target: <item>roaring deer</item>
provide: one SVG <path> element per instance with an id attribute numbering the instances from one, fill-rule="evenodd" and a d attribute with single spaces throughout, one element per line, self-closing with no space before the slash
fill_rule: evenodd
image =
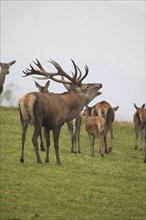
<path id="1" fill-rule="evenodd" d="M 106 121 L 103 117 L 99 116 L 92 116 L 92 107 L 90 107 L 86 106 L 82 114 L 84 115 L 82 116 L 86 116 L 86 123 L 85 121 L 86 130 L 88 133 L 90 141 L 91 147 L 91 156 L 94 156 L 94 152 L 95 138 L 99 139 L 100 143 L 100 148 L 99 153 L 102 155 L 100 156 L 104 156 L 105 147 L 104 136 L 106 128 Z"/>
<path id="2" fill-rule="evenodd" d="M 46 82 L 45 86 L 41 86 L 40 84 L 35 81 L 36 87 L 38 88 L 39 92 L 43 93 L 47 93 L 45 94 L 49 93 L 49 90 L 48 89 L 50 85 L 50 80 Z M 42 129 L 40 137 L 40 143 L 41 141 L 40 146 L 41 151 L 45 151 L 45 143 L 44 145 L 45 141 L 45 136 L 46 130 L 43 126 Z"/>
<path id="3" fill-rule="evenodd" d="M 6 74 L 9 74 L 9 70 L 10 66 L 14 64 L 16 62 L 14 59 L 14 61 L 7 63 L 1 63 L 0 61 L 0 69 L 1 67 L 0 74 L 0 94 L 1 94 L 3 90 L 3 86 L 5 81 Z"/>
<path id="4" fill-rule="evenodd" d="M 136 112 L 134 114 L 133 119 L 135 130 L 135 149 L 139 148 L 138 147 L 138 142 L 137 144 L 138 140 L 139 132 L 140 130 L 141 138 L 141 144 L 140 149 L 141 151 L 143 147 L 144 149 L 145 153 L 144 160 L 145 164 L 146 162 L 146 112 L 145 105 L 144 103 L 141 107 L 137 107 L 135 103 L 134 104 L 135 109 L 136 107 Z"/>
<path id="5" fill-rule="evenodd" d="M 33 63 L 37 66 L 37 70 L 30 64 L 30 69 L 26 69 L 24 72 L 25 76 L 35 75 L 39 75 L 44 76 L 43 79 L 47 79 L 49 78 L 59 83 L 68 84 L 72 90 L 61 94 L 51 93 L 47 94 L 38 92 L 32 92 L 25 95 L 19 100 L 19 104 L 20 116 L 22 127 L 22 150 L 20 160 L 20 162 L 24 162 L 24 147 L 26 135 L 27 128 L 29 123 L 33 123 L 34 127 L 34 131 L 32 139 L 38 163 L 42 163 L 39 153 L 38 148 L 38 136 L 40 135 L 42 126 L 46 128 L 46 157 L 45 162 L 49 162 L 50 133 L 50 129 L 53 131 L 53 135 L 54 145 L 56 157 L 56 162 L 58 165 L 61 164 L 59 153 L 59 137 L 61 128 L 65 122 L 67 122 L 71 120 L 77 116 L 85 106 L 101 93 L 99 91 L 102 87 L 102 83 L 93 83 L 83 84 L 82 81 L 87 77 L 89 70 L 87 66 L 85 66 L 85 75 L 79 74 L 78 76 L 78 68 L 74 61 L 72 60 L 75 72 L 72 77 L 64 71 L 60 65 L 56 62 L 54 60 L 50 60 L 50 63 L 54 65 L 57 70 L 55 73 L 49 72 L 44 69 L 38 60 Z M 57 78 L 57 76 L 64 76 L 65 80 Z"/>
<path id="6" fill-rule="evenodd" d="M 92 114 L 96 116 L 100 116 L 104 118 L 106 121 L 106 129 L 104 138 L 105 144 L 105 153 L 111 152 L 113 147 L 113 130 L 112 123 L 114 122 L 115 116 L 115 111 L 117 111 L 119 107 L 120 106 L 114 107 L 113 107 L 106 101 L 102 101 L 98 103 L 93 107 L 93 111 Z M 107 133 L 109 129 L 110 135 L 110 146 L 111 147 L 107 148 Z"/>

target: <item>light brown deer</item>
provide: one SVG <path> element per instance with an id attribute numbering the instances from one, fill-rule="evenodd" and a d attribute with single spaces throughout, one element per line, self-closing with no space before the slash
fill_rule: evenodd
<path id="1" fill-rule="evenodd" d="M 91 102 L 95 97 L 99 95 L 99 91 L 102 87 L 102 83 L 83 84 L 82 81 L 87 77 L 89 69 L 85 65 L 85 75 L 78 75 L 78 69 L 76 64 L 72 61 L 75 71 L 72 77 L 63 70 L 59 64 L 52 60 L 50 61 L 54 66 L 57 70 L 57 72 L 53 73 L 46 71 L 42 66 L 38 60 L 34 62 L 38 69 L 34 69 L 32 65 L 30 65 L 31 69 L 27 69 L 24 72 L 25 76 L 35 75 L 39 75 L 44 76 L 43 79 L 47 79 L 49 78 L 57 82 L 70 85 L 71 90 L 67 92 L 60 94 L 51 93 L 47 94 L 42 93 L 38 92 L 32 92 L 25 95 L 19 100 L 19 104 L 20 116 L 22 127 L 22 150 L 20 160 L 20 162 L 24 162 L 24 147 L 26 135 L 27 128 L 29 123 L 32 122 L 34 126 L 34 131 L 32 139 L 38 163 L 42 163 L 39 153 L 38 148 L 38 136 L 40 135 L 42 126 L 46 128 L 47 132 L 46 139 L 46 158 L 45 162 L 49 162 L 50 133 L 51 129 L 53 132 L 54 145 L 56 157 L 56 163 L 61 164 L 59 153 L 59 137 L 61 128 L 64 123 L 69 121 L 76 117 L 80 113 L 84 106 Z M 56 76 L 62 76 L 67 80 L 60 79 Z"/>
<path id="2" fill-rule="evenodd" d="M 46 82 L 45 86 L 41 86 L 40 84 L 35 81 L 36 87 L 38 88 L 39 92 L 47 94 L 49 93 L 49 90 L 48 89 L 50 85 L 50 80 Z M 40 149 L 41 151 L 45 151 L 45 141 L 46 131 L 45 127 L 42 127 L 42 129 L 40 137 Z"/>
<path id="3" fill-rule="evenodd" d="M 138 141 L 139 133 L 140 131 L 141 139 L 141 144 L 140 149 L 141 151 L 143 147 L 144 149 L 145 153 L 144 160 L 145 164 L 146 162 L 146 112 L 145 105 L 144 103 L 141 107 L 137 107 L 135 103 L 134 104 L 135 109 L 136 107 L 136 112 L 134 114 L 133 119 L 135 130 L 135 149 L 139 148 L 138 147 Z"/>
<path id="4" fill-rule="evenodd" d="M 7 63 L 1 63 L 0 61 L 0 69 L 1 67 L 0 74 L 0 95 L 3 91 L 3 87 L 5 80 L 6 75 L 9 74 L 9 70 L 10 66 L 14 64 L 16 62 L 14 59 L 14 61 Z"/>
<path id="5" fill-rule="evenodd" d="M 71 136 L 71 153 L 76 153 L 74 154 L 79 153 L 79 154 L 81 153 L 80 142 L 80 133 L 82 121 L 82 115 L 81 113 L 76 116 L 78 117 L 76 117 L 72 120 L 68 121 L 67 124 L 68 130 Z M 69 92 L 71 89 L 72 88 L 68 85 L 64 84 L 64 86 Z M 81 70 L 77 67 L 80 73 L 81 76 Z M 64 78 L 62 75 L 62 79 L 64 80 Z M 77 148 L 77 143 L 78 145 L 78 151 Z"/>
<path id="6" fill-rule="evenodd" d="M 104 140 L 105 142 L 105 153 L 111 152 L 113 148 L 113 129 L 112 125 L 114 121 L 115 117 L 115 111 L 117 111 L 119 107 L 120 106 L 114 107 L 113 107 L 106 101 L 102 101 L 98 103 L 93 107 L 93 112 L 92 114 L 96 116 L 99 116 L 103 117 L 106 121 L 106 128 Z M 107 145 L 107 133 L 109 129 L 110 135 L 110 145 L 108 149 Z"/>
<path id="7" fill-rule="evenodd" d="M 94 156 L 94 152 L 95 138 L 99 139 L 100 143 L 100 147 L 99 154 L 100 152 L 101 156 L 104 156 L 105 147 L 104 136 L 106 128 L 106 121 L 103 117 L 97 116 L 92 116 L 92 107 L 90 107 L 86 106 L 83 112 L 83 116 L 86 116 L 85 127 L 86 125 L 86 130 L 88 133 L 90 141 L 91 147 L 91 156 Z"/>

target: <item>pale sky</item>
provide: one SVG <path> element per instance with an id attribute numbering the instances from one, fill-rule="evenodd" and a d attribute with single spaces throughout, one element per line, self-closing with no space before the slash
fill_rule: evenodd
<path id="1" fill-rule="evenodd" d="M 134 110 L 133 102 L 140 106 L 145 102 L 145 53 L 146 49 L 145 44 L 145 0 L 131 1 L 65 1 L 7 1 L 1 0 L 1 52 L 0 61 L 5 63 L 16 59 L 16 63 L 10 69 L 10 73 L 6 78 L 4 89 L 5 92 L 10 86 L 13 92 L 14 101 L 12 103 L 17 103 L 19 98 L 25 94 L 32 91 L 37 91 L 32 77 L 22 78 L 23 70 L 29 67 L 29 63 L 36 58 L 42 63 L 46 70 L 54 70 L 48 60 L 53 59 L 59 63 L 66 72 L 70 73 L 73 69 L 71 59 L 73 59 L 83 72 L 86 63 L 89 68 L 89 73 L 84 82 L 89 83 L 95 82 L 103 84 L 102 95 L 94 99 L 89 105 L 90 106 L 102 100 L 106 100 L 114 107 L 118 105 L 119 109 L 116 113 L 116 120 L 132 120 Z M 51 81 L 50 92 L 62 93 L 66 89 L 61 85 Z M 47 81 L 38 81 L 39 84 L 44 85 Z"/>

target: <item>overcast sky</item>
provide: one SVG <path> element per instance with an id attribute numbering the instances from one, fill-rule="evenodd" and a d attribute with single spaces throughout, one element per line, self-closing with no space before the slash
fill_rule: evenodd
<path id="1" fill-rule="evenodd" d="M 102 95 L 97 97 L 90 104 L 90 106 L 100 101 L 105 100 L 111 103 L 113 107 L 119 105 L 119 109 L 116 113 L 116 119 L 121 120 L 132 120 L 134 110 L 133 102 L 140 106 L 145 102 L 145 27 L 145 0 L 131 1 L 44 1 L 8 1 L 1 0 L 1 62 L 9 62 L 16 59 L 16 63 L 11 67 L 10 72 L 6 79 L 4 90 L 5 91 L 11 86 L 15 103 L 17 103 L 18 99 L 25 94 L 31 91 L 37 91 L 32 77 L 22 78 L 22 71 L 29 67 L 29 63 L 36 58 L 43 64 L 46 70 L 54 70 L 48 60 L 51 58 L 57 61 L 63 68 L 66 72 L 70 73 L 73 69 L 71 59 L 73 59 L 83 72 L 86 63 L 89 68 L 89 73 L 84 82 L 99 82 L 103 84 Z M 51 80 L 50 91 L 60 93 L 65 91 L 63 86 L 52 81 Z M 42 85 L 47 81 L 37 81 Z"/>

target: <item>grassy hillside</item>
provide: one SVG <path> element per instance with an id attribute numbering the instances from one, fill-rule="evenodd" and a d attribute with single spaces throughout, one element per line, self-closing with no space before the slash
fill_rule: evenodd
<path id="1" fill-rule="evenodd" d="M 0 137 L 0 159 L 1 177 L 0 181 L 1 185 L 0 202 L 0 219 L 5 220 L 32 220 L 36 219 L 41 220 L 128 220 L 146 220 L 146 203 L 145 180 L 146 175 L 145 168 L 146 165 L 143 162 L 144 152 L 134 150 L 134 130 L 132 124 L 124 122 L 114 122 L 114 145 L 113 152 L 102 159 L 98 153 L 99 145 L 96 141 L 96 152 L 94 158 L 90 156 L 90 147 L 88 138 L 83 121 L 81 132 L 81 149 L 82 153 L 75 155 L 70 153 L 70 137 L 65 124 L 61 130 L 60 143 L 60 154 L 62 166 L 55 165 L 55 155 L 52 141 L 50 156 L 50 164 L 37 164 L 35 155 L 31 139 L 33 127 L 29 127 L 27 137 L 25 151 L 25 164 L 19 162 L 21 147 L 21 128 L 19 120 L 19 114 L 18 109 L 12 108 L 0 108 L 0 116 L 1 132 Z M 45 152 L 40 152 L 43 162 L 45 159 Z"/>

